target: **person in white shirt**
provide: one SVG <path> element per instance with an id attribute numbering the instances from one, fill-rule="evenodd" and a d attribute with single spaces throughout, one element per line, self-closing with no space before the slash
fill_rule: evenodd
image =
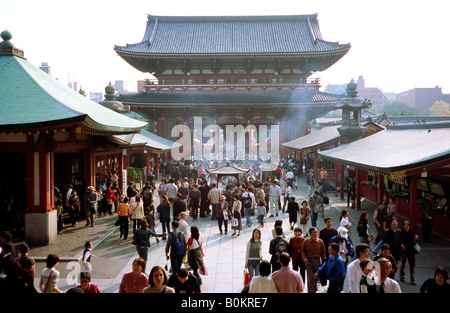
<path id="1" fill-rule="evenodd" d="M 291 184 L 288 180 L 287 182 L 286 180 L 285 185 L 284 187 L 283 185 L 282 194 L 284 198 L 284 201 L 282 211 L 284 214 L 285 212 L 286 205 L 290 202 L 290 200 L 292 192 L 292 187 L 290 186 Z"/>
<path id="2" fill-rule="evenodd" d="M 281 194 L 281 189 L 278 185 L 276 180 L 275 179 L 272 183 L 271 187 L 269 189 L 269 208 L 271 215 L 268 217 L 273 217 L 275 212 L 276 216 L 278 216 L 279 207 L 278 206 L 278 202 L 280 198 Z"/>
<path id="3" fill-rule="evenodd" d="M 263 260 L 260 264 L 259 271 L 259 275 L 252 278 L 249 285 L 249 293 L 279 293 L 274 281 L 269 277 L 271 271 L 271 264 L 267 260 Z"/>
<path id="4" fill-rule="evenodd" d="M 355 249 L 356 255 L 359 257 L 353 261 L 348 265 L 347 270 L 347 277 L 349 288 L 350 293 L 360 293 L 360 281 L 363 274 L 360 265 L 361 260 L 365 259 L 370 257 L 370 247 L 366 243 L 361 243 L 356 245 Z"/>
<path id="5" fill-rule="evenodd" d="M 402 293 L 401 289 L 398 283 L 394 280 L 388 277 L 391 272 L 392 268 L 392 264 L 389 260 L 384 258 L 381 258 L 376 261 L 379 263 L 380 267 L 380 275 L 379 273 L 380 281 L 380 285 L 377 285 L 377 293 Z"/>
<path id="6" fill-rule="evenodd" d="M 58 288 L 58 284 L 60 273 L 56 268 L 59 262 L 59 256 L 56 254 L 48 254 L 46 261 L 46 267 L 42 271 L 39 286 L 42 293 L 62 293 L 62 291 Z"/>
<path id="7" fill-rule="evenodd" d="M 178 191 L 178 187 L 175 184 L 175 180 L 172 178 L 171 178 L 165 188 L 166 194 L 171 204 L 173 203 L 173 201 L 175 198 Z"/>
<path id="8" fill-rule="evenodd" d="M 190 237 L 190 232 L 189 227 L 186 221 L 187 219 L 188 213 L 184 212 L 181 212 L 178 217 L 179 219 L 179 225 L 178 230 L 184 233 L 186 239 Z"/>

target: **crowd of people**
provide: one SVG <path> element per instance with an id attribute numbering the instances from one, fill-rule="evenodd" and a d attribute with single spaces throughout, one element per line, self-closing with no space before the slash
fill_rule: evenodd
<path id="1" fill-rule="evenodd" d="M 56 206 L 70 210 L 72 226 L 76 227 L 79 220 L 79 212 L 83 211 L 87 226 L 94 227 L 96 218 L 102 215 L 117 214 L 117 225 L 120 230 L 120 239 L 126 240 L 131 237 L 139 257 L 133 261 L 131 271 L 123 275 L 119 293 L 200 293 L 202 284 L 202 275 L 206 274 L 202 236 L 196 224 L 189 227 L 186 218 L 191 217 L 194 223 L 199 217 L 215 219 L 221 236 L 228 235 L 229 227 L 232 231 L 231 237 L 241 236 L 242 229 L 253 225 L 252 215 L 256 217 L 258 224 L 253 230 L 246 247 L 244 268 L 248 271 L 248 283 L 243 292 L 255 293 L 318 292 L 318 284 L 326 288 L 327 293 L 341 293 L 347 277 L 350 293 L 401 293 L 401 288 L 395 278 L 398 268 L 400 281 L 406 281 L 405 267 L 408 262 L 410 284 L 416 284 L 414 275 L 417 235 L 408 221 L 404 221 L 398 230 L 399 222 L 396 216 L 395 198 L 386 197 L 372 216 L 377 232 L 375 237 L 369 228 L 369 212 L 362 211 L 355 229 L 350 220 L 348 209 L 342 210 L 337 227 L 333 227 L 334 220 L 324 213 L 326 193 L 323 188 L 326 178 L 323 168 L 318 182 L 310 184 L 312 172 L 307 173 L 306 182 L 308 186 L 307 197 L 300 204 L 293 194 L 293 188 L 297 188 L 297 176 L 292 172 L 296 165 L 286 161 L 287 166 L 280 165 L 275 173 L 265 174 L 256 171 L 238 180 L 219 181 L 206 172 L 202 166 L 192 167 L 179 164 L 165 164 L 161 182 L 157 187 L 150 178 L 140 191 L 131 181 L 126 191 L 121 192 L 113 173 L 108 180 L 98 180 L 96 186 L 74 188 L 71 184 L 66 187 L 66 194 L 57 193 Z M 24 244 L 20 248 L 20 257 L 2 238 L 0 270 L 7 275 L 2 278 L 0 288 L 5 292 L 37 293 L 30 277 L 34 278 L 34 263 L 30 257 L 26 257 L 28 247 Z M 39 288 L 42 293 L 59 293 L 58 254 L 49 254 L 40 278 Z M 69 292 L 102 293 L 97 284 L 91 282 L 91 267 L 92 243 L 87 241 L 80 261 L 83 265 L 79 284 Z M 165 242 L 164 253 L 170 267 L 152 266 L 148 275 L 147 263 L 151 237 Z M 447 271 L 439 266 L 434 278 L 426 281 L 421 287 L 420 292 L 448 292 L 449 288 Z M 274 218 L 275 222 L 269 246 L 270 260 L 263 260 L 261 228 L 265 227 L 267 218 Z M 276 218 L 282 213 L 289 213 L 290 239 L 284 234 L 283 220 Z M 326 227 L 318 229 L 317 220 L 322 217 Z M 357 233 L 359 242 L 353 242 L 351 238 L 352 231 Z M 157 233 L 155 228 L 158 218 L 163 232 Z M 348 207 L 352 203 L 350 189 Z M 79 190 L 86 191 L 80 196 Z"/>

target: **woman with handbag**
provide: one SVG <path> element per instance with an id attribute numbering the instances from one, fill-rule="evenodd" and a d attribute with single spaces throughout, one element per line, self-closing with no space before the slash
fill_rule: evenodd
<path id="1" fill-rule="evenodd" d="M 218 224 L 219 230 L 221 235 L 222 233 L 222 224 L 224 224 L 225 232 L 225 234 L 227 234 L 228 228 L 228 221 L 231 217 L 231 215 L 228 209 L 228 204 L 226 201 L 226 197 L 222 194 L 220 197 L 220 202 L 216 204 L 215 211 L 216 212 L 214 212 L 218 222 Z"/>
<path id="2" fill-rule="evenodd" d="M 204 263 L 203 259 L 204 255 L 203 248 L 202 243 L 203 245 L 202 239 L 200 235 L 199 230 L 197 226 L 191 226 L 191 235 L 186 245 L 186 250 L 188 254 L 188 263 L 190 267 L 193 271 L 194 277 L 195 275 L 197 279 L 200 286 L 202 284 L 202 280 L 198 270 L 204 269 Z"/>
<path id="3" fill-rule="evenodd" d="M 117 192 L 115 189 L 111 188 L 111 182 L 107 182 L 106 186 L 107 188 L 106 189 L 105 196 L 107 205 L 103 213 L 106 217 L 106 212 L 108 212 L 111 214 L 112 214 L 112 210 L 115 202 L 116 202 L 116 197 L 115 193 Z"/>
<path id="4" fill-rule="evenodd" d="M 141 220 L 144 219 L 144 213 L 143 204 L 140 198 L 140 196 L 136 196 L 135 198 L 135 202 L 132 204 L 131 209 L 131 213 L 130 218 L 133 222 L 133 235 L 134 235 L 138 227 Z"/>
<path id="5" fill-rule="evenodd" d="M 412 285 L 415 285 L 415 254 L 417 253 L 414 247 L 418 239 L 418 235 L 414 232 L 411 225 L 409 221 L 404 221 L 402 224 L 402 230 L 400 234 L 401 242 L 401 256 L 400 277 L 400 281 L 405 283 L 405 271 L 406 261 L 408 261 L 410 269 L 410 280 Z"/>
<path id="6" fill-rule="evenodd" d="M 299 225 L 302 231 L 302 233 L 306 234 L 305 237 L 309 233 L 310 217 L 312 213 L 311 209 L 308 207 L 308 203 L 305 199 L 302 203 L 302 207 L 300 208 L 298 221 L 299 223 Z"/>
<path id="7" fill-rule="evenodd" d="M 360 215 L 357 226 L 357 230 L 360 244 L 361 243 L 365 243 L 369 245 L 370 253 L 370 258 L 372 258 L 372 252 L 371 243 L 373 239 L 373 235 L 370 234 L 368 222 L 369 220 L 369 216 L 368 212 L 364 211 L 363 211 Z M 354 256 L 357 257 L 357 255 Z"/>
<path id="8" fill-rule="evenodd" d="M 63 293 L 58 287 L 58 283 L 60 272 L 56 270 L 56 268 L 59 262 L 59 256 L 56 254 L 48 254 L 46 261 L 46 267 L 42 271 L 39 286 L 42 293 Z"/>
<path id="9" fill-rule="evenodd" d="M 233 197 L 232 217 L 232 228 L 234 232 L 233 232 L 232 236 L 240 236 L 240 231 L 242 230 L 241 213 L 242 203 L 239 199 L 239 195 L 235 194 Z M 238 233 L 236 235 L 236 231 L 237 229 Z"/>

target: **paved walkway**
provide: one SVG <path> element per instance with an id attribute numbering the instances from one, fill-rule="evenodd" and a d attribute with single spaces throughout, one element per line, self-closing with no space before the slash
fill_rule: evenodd
<path id="1" fill-rule="evenodd" d="M 112 293 L 118 292 L 120 282 L 124 273 L 131 271 L 131 263 L 137 256 L 130 237 L 126 240 L 119 240 L 118 228 L 114 226 L 115 216 L 107 216 L 98 219 L 95 227 L 85 227 L 83 222 L 76 228 L 68 227 L 57 239 L 54 244 L 41 247 L 31 247 L 30 255 L 37 260 L 35 282 L 38 286 L 41 269 L 46 265 L 44 261 L 47 254 L 56 253 L 62 258 L 57 270 L 61 271 L 60 288 L 65 291 L 72 287 L 71 281 L 74 267 L 83 250 L 84 241 L 91 240 L 94 244 L 93 255 L 101 254 L 101 257 L 94 257 L 92 262 L 93 266 L 92 281 L 98 284 L 103 292 Z M 188 226 L 197 225 L 204 242 L 205 261 L 209 274 L 203 277 L 202 293 L 239 293 L 243 286 L 243 274 L 246 245 L 254 228 L 257 227 L 256 217 L 252 216 L 253 223 L 251 227 L 243 226 L 240 237 L 231 237 L 232 231 L 228 231 L 228 235 L 220 234 L 216 221 L 209 218 L 199 218 L 194 222 L 188 217 Z M 422 282 L 434 276 L 434 269 L 438 266 L 443 266 L 450 270 L 450 241 L 434 234 L 432 243 L 421 243 L 422 250 L 416 258 L 416 286 L 406 283 L 399 282 L 403 292 L 408 293 L 418 293 Z M 261 228 L 263 245 L 263 258 L 270 261 L 269 243 L 272 238 L 272 229 L 276 219 L 282 219 L 284 231 L 288 240 L 294 234 L 289 229 L 288 213 L 281 213 L 279 217 L 265 217 L 266 226 Z M 147 274 L 154 265 L 166 266 L 167 262 L 164 255 L 165 241 L 161 240 L 158 244 L 152 238 L 148 257 Z M 330 204 L 325 207 L 325 216 L 332 216 L 336 229 L 339 222 L 339 216 L 342 209 L 347 209 L 346 202 L 330 193 Z M 356 227 L 361 210 L 349 209 L 350 214 L 349 218 L 354 227 L 351 236 L 354 243 L 358 242 Z M 299 202 L 306 198 L 306 186 L 301 178 L 298 189 L 294 189 L 293 193 Z M 375 204 L 365 199 L 362 203 L 362 209 L 368 211 L 372 218 Z M 323 218 L 319 218 L 317 225 L 320 230 L 325 226 Z M 370 218 L 370 229 L 376 233 L 375 228 Z M 156 233 L 161 233 L 161 224 L 156 227 Z M 347 280 L 344 285 L 344 291 L 348 291 Z M 323 292 L 324 288 L 320 287 L 318 292 Z"/>

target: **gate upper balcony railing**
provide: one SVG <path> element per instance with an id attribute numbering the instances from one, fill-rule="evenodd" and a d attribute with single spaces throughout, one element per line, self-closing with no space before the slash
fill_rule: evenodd
<path id="1" fill-rule="evenodd" d="M 294 88 L 298 87 L 315 88 L 320 88 L 320 83 L 318 78 L 313 79 L 309 78 L 244 78 L 236 79 L 214 78 L 203 79 L 191 78 L 180 79 L 176 78 L 172 79 L 151 80 L 147 80 L 145 86 L 146 91 L 169 90 L 201 89 L 210 88 L 216 89 L 219 88 L 228 88 L 232 89 L 239 88 L 245 88 L 249 89 L 256 88 L 261 88 L 265 89 L 270 88 Z"/>

